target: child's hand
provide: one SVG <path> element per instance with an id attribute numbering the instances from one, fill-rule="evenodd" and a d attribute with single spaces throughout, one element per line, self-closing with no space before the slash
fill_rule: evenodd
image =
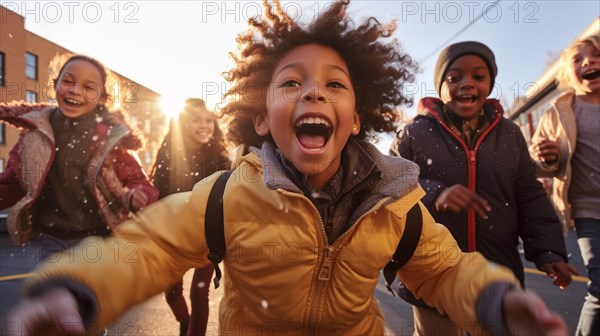
<path id="1" fill-rule="evenodd" d="M 554 280 L 553 284 L 560 287 L 562 289 L 566 288 L 572 281 L 572 275 L 579 275 L 576 269 L 570 264 L 561 261 L 559 262 L 547 263 L 540 266 L 539 269 L 547 274 L 551 278 Z"/>
<path id="2" fill-rule="evenodd" d="M 130 197 L 130 209 L 135 212 L 143 208 L 147 205 L 147 197 L 145 193 L 135 189 L 131 189 L 132 194 Z"/>
<path id="3" fill-rule="evenodd" d="M 4 322 L 3 330 L 14 330 L 11 334 L 18 335 L 83 335 L 85 331 L 81 317 L 79 313 L 77 301 L 69 291 L 63 288 L 57 288 L 51 290 L 39 297 L 23 301 L 12 309 L 8 314 Z"/>
<path id="4" fill-rule="evenodd" d="M 487 213 L 492 210 L 487 201 L 477 194 L 471 191 L 463 185 L 457 184 L 444 190 L 438 197 L 435 202 L 437 212 L 449 210 L 458 214 L 461 210 L 465 210 L 472 207 L 480 218 L 487 219 Z"/>
<path id="5" fill-rule="evenodd" d="M 533 335 L 537 336 L 550 335 L 563 336 L 569 334 L 568 329 L 565 323 L 559 315 L 553 312 L 549 311 L 543 300 L 535 293 L 518 289 L 514 289 L 507 292 L 503 300 L 503 309 L 506 325 L 511 335 Z"/>
<path id="6" fill-rule="evenodd" d="M 538 160 L 545 163 L 549 164 L 553 163 L 557 161 L 559 156 L 559 146 L 557 142 L 547 139 L 543 139 L 534 145 L 534 152 Z"/>

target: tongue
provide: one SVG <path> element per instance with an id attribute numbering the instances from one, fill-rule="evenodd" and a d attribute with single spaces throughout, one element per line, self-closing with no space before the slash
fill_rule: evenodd
<path id="1" fill-rule="evenodd" d="M 312 136 L 310 135 L 303 134 L 298 136 L 299 141 L 303 147 L 311 149 L 317 149 L 322 148 L 325 144 L 325 139 L 323 136 L 317 135 Z"/>

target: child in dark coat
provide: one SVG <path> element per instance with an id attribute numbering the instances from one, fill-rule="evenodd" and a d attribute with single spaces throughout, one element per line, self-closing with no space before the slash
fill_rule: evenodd
<path id="1" fill-rule="evenodd" d="M 518 238 L 522 238 L 526 259 L 535 262 L 538 268 L 552 278 L 555 285 L 565 288 L 571 281 L 571 274 L 578 274 L 568 262 L 564 240 L 559 222 L 545 191 L 535 175 L 535 167 L 529 155 L 526 142 L 518 126 L 503 117 L 503 111 L 497 99 L 487 99 L 493 88 L 497 70 L 494 54 L 487 46 L 478 42 L 468 41 L 449 45 L 439 56 L 435 73 L 435 83 L 440 98 L 423 98 L 419 104 L 419 113 L 410 124 L 405 127 L 393 143 L 391 153 L 413 161 L 420 166 L 419 180 L 427 193 L 423 201 L 438 223 L 445 225 L 457 241 L 462 251 L 468 252 L 479 251 L 489 260 L 510 268 L 524 287 L 524 270 L 517 247 Z M 449 335 L 459 335 L 463 331 L 433 309 L 414 305 L 415 328 L 419 334 L 443 330 Z"/>

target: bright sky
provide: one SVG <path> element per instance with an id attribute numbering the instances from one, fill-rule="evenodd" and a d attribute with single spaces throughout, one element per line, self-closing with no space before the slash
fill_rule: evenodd
<path id="1" fill-rule="evenodd" d="M 229 63 L 228 52 L 235 50 L 235 35 L 247 27 L 247 18 L 261 13 L 260 2 L 250 1 L 70 1 L 64 2 L 6 1 L 0 0 L 0 4 L 26 16 L 26 29 L 75 52 L 92 55 L 116 71 L 160 93 L 169 109 L 177 109 L 186 97 L 201 97 L 212 105 L 219 102 L 226 85 L 220 74 Z M 499 71 L 493 96 L 510 105 L 516 96 L 524 93 L 528 86 L 542 75 L 552 55 L 558 54 L 564 48 L 600 15 L 600 4 L 597 0 L 575 1 L 495 1 L 378 1 L 356 0 L 351 2 L 350 11 L 355 19 L 374 15 L 381 23 L 397 19 L 398 27 L 395 35 L 410 55 L 420 62 L 423 71 L 408 88 L 416 103 L 422 97 L 435 95 L 432 76 L 437 56 L 441 48 L 449 43 L 474 39 L 486 43 L 495 53 Z M 330 2 L 304 0 L 281 2 L 291 16 L 308 22 Z M 414 115 L 414 108 L 406 108 L 406 114 Z"/>

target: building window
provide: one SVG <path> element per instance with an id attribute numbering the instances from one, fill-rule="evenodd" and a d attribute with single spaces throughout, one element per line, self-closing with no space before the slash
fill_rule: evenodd
<path id="1" fill-rule="evenodd" d="M 35 55 L 28 52 L 26 52 L 25 59 L 25 72 L 26 76 L 28 79 L 37 80 L 38 76 L 37 69 L 38 57 Z"/>
<path id="2" fill-rule="evenodd" d="M 0 145 L 2 145 L 6 144 L 5 128 L 5 124 L 1 123 L 3 124 L 0 124 Z"/>
<path id="3" fill-rule="evenodd" d="M 0 53 L 0 86 L 5 86 L 5 54 L 1 52 Z"/>
<path id="4" fill-rule="evenodd" d="M 38 96 L 36 92 L 27 90 L 26 92 L 25 99 L 26 102 L 35 103 L 33 102 L 38 102 Z"/>

